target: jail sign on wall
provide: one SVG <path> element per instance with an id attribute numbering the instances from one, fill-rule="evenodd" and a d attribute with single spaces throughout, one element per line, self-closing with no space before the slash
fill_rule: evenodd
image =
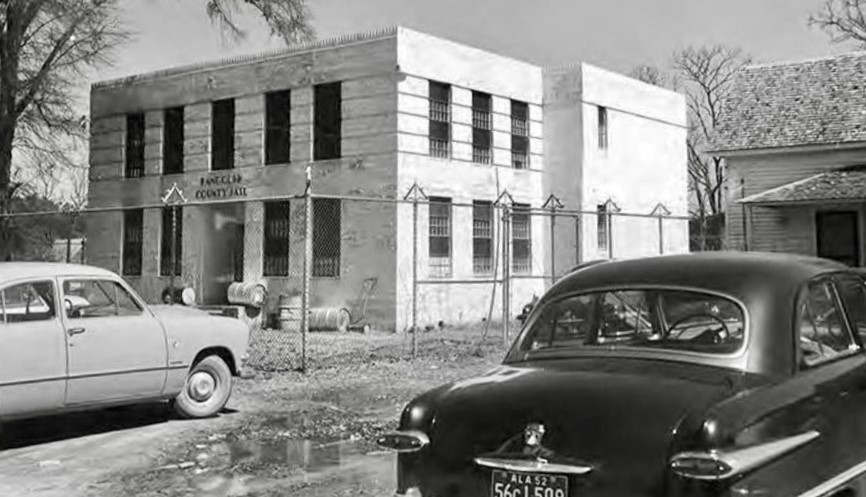
<path id="1" fill-rule="evenodd" d="M 216 200 L 230 198 L 247 197 L 247 189 L 242 175 L 235 172 L 218 174 L 201 177 L 194 194 L 195 200 Z"/>

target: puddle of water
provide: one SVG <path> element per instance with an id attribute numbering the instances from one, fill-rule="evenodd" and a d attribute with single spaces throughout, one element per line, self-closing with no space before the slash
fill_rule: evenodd
<path id="1" fill-rule="evenodd" d="M 308 472 L 318 472 L 329 468 L 349 465 L 355 463 L 364 458 L 366 454 L 357 443 L 347 441 L 328 444 L 322 444 L 307 440 L 281 440 L 269 441 L 247 440 L 239 440 L 227 443 L 229 460 L 232 465 L 240 463 L 255 462 L 301 468 Z"/>

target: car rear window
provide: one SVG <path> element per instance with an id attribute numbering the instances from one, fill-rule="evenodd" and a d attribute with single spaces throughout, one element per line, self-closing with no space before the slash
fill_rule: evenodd
<path id="1" fill-rule="evenodd" d="M 728 298 L 696 291 L 654 288 L 650 289 L 609 290 L 579 294 L 547 303 L 538 312 L 520 338 L 519 349 L 523 351 L 568 347 L 590 348 L 595 347 L 619 347 L 661 349 L 717 354 L 729 354 L 737 351 L 744 342 L 745 316 L 740 305 Z"/>

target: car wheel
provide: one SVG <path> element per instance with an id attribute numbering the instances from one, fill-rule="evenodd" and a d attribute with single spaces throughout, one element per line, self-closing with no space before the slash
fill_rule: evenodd
<path id="1" fill-rule="evenodd" d="M 182 391 L 175 399 L 174 405 L 175 409 L 181 416 L 189 418 L 203 418 L 215 415 L 225 406 L 231 394 L 232 384 L 232 377 L 229 368 L 223 359 L 215 355 L 206 357 L 191 368 L 189 372 Z"/>

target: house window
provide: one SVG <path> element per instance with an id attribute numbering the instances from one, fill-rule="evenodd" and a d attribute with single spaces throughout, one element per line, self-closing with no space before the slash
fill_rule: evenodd
<path id="1" fill-rule="evenodd" d="M 609 246 L 609 221 L 610 217 L 606 204 L 599 204 L 597 207 L 597 228 L 598 250 L 601 251 L 607 251 Z"/>
<path id="2" fill-rule="evenodd" d="M 235 106 L 234 99 L 226 99 L 213 102 L 212 107 L 212 140 L 211 151 L 212 155 L 211 160 L 212 170 L 226 170 L 234 168 L 234 138 L 235 116 Z"/>
<path id="3" fill-rule="evenodd" d="M 122 262 L 122 274 L 126 276 L 140 276 L 142 271 L 143 220 L 143 209 L 125 210 L 123 220 Z"/>
<path id="4" fill-rule="evenodd" d="M 531 221 L 530 206 L 525 204 L 519 204 L 515 203 L 513 207 L 512 220 L 512 271 L 516 274 L 527 274 L 531 272 Z"/>
<path id="5" fill-rule="evenodd" d="M 529 142 L 528 119 L 528 104 L 519 101 L 511 100 L 511 144 L 512 164 L 515 169 L 524 169 L 529 167 Z"/>
<path id="6" fill-rule="evenodd" d="M 339 199 L 330 199 L 318 198 L 313 200 L 313 258 L 312 277 L 340 277 L 341 244 L 341 203 Z"/>
<path id="7" fill-rule="evenodd" d="M 126 127 L 125 172 L 125 178 L 139 178 L 144 176 L 145 118 L 144 113 L 137 113 L 133 114 L 128 114 L 126 118 Z"/>
<path id="8" fill-rule="evenodd" d="M 163 174 L 178 174 L 183 172 L 184 168 L 184 107 L 176 107 L 164 110 L 163 145 Z"/>
<path id="9" fill-rule="evenodd" d="M 176 277 L 181 275 L 182 261 L 182 241 L 183 209 L 180 207 L 167 207 L 162 210 L 161 254 L 160 265 L 160 276 L 170 276 L 172 273 L 172 233 L 175 232 L 175 257 L 173 273 Z M 172 209 L 177 209 L 177 229 L 173 230 L 173 218 Z"/>
<path id="10" fill-rule="evenodd" d="M 607 108 L 599 106 L 598 109 L 598 143 L 599 149 L 604 150 L 608 148 L 608 117 Z"/>
<path id="11" fill-rule="evenodd" d="M 432 81 L 429 84 L 429 154 L 434 157 L 445 158 L 450 158 L 451 121 L 450 102 L 451 86 L 446 84 Z"/>
<path id="12" fill-rule="evenodd" d="M 451 199 L 442 197 L 430 197 L 429 210 L 429 264 L 431 277 L 449 277 L 451 273 Z"/>
<path id="13" fill-rule="evenodd" d="M 493 273 L 493 206 L 491 202 L 487 201 L 473 201 L 473 273 L 480 275 L 487 275 Z"/>
<path id="14" fill-rule="evenodd" d="M 267 93 L 265 99 L 266 124 L 265 137 L 265 165 L 290 163 L 290 143 L 291 139 L 290 130 L 291 96 L 290 90 Z"/>
<path id="15" fill-rule="evenodd" d="M 264 207 L 264 261 L 263 276 L 289 276 L 290 210 L 290 203 L 286 201 L 278 201 L 276 202 L 265 202 Z"/>
<path id="16" fill-rule="evenodd" d="M 473 157 L 473 162 L 483 164 L 490 164 L 492 161 L 492 138 L 491 97 L 489 94 L 472 91 L 472 97 Z"/>
<path id="17" fill-rule="evenodd" d="M 342 103 L 340 82 L 315 85 L 314 126 L 314 160 L 324 160 L 341 158 L 341 134 L 342 114 L 341 107 Z"/>

